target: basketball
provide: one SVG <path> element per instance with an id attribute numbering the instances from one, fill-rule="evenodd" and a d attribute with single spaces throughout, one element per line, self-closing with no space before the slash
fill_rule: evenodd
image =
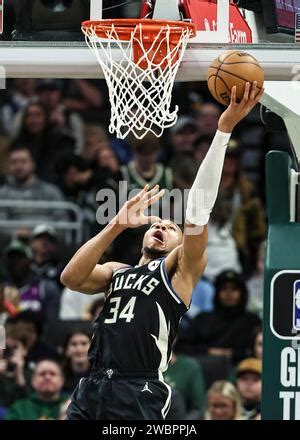
<path id="1" fill-rule="evenodd" d="M 264 80 L 264 72 L 257 59 L 248 53 L 240 51 L 231 51 L 233 50 L 225 52 L 212 62 L 208 70 L 207 81 L 210 92 L 215 99 L 220 103 L 227 106 L 230 104 L 231 90 L 234 85 L 238 88 L 236 94 L 238 103 L 242 99 L 244 92 L 246 82 L 252 83 L 256 80 L 258 88 L 262 88 Z"/>

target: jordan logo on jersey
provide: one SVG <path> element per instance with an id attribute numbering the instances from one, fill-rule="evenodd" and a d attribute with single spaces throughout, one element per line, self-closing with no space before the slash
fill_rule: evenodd
<path id="1" fill-rule="evenodd" d="M 146 382 L 144 388 L 140 391 L 143 392 L 147 391 L 153 394 L 153 392 L 149 389 L 148 382 Z"/>

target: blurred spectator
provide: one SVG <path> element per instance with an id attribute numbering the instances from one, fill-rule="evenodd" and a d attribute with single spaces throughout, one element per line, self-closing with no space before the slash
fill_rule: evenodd
<path id="1" fill-rule="evenodd" d="M 214 288 L 211 282 L 203 276 L 202 276 L 194 288 L 192 296 L 192 300 L 189 309 L 184 316 L 181 322 L 181 326 L 185 325 L 189 325 L 190 321 L 199 313 L 204 312 L 209 312 L 213 310 L 214 306 Z"/>
<path id="2" fill-rule="evenodd" d="M 117 193 L 118 189 L 118 184 L 121 174 L 118 170 L 118 163 L 113 159 L 108 159 L 105 164 L 107 166 L 102 168 L 98 161 L 89 162 L 81 156 L 77 155 L 70 155 L 62 158 L 57 168 L 61 187 L 67 200 L 77 204 L 81 207 L 83 215 L 84 225 L 84 235 L 88 237 L 95 235 L 99 230 L 99 226 L 96 221 L 96 212 L 99 206 L 96 195 L 101 188 L 107 188 L 111 189 Z M 108 149 L 108 154 L 113 154 L 112 150 Z M 103 152 L 98 152 L 99 155 Z"/>
<path id="3" fill-rule="evenodd" d="M 151 187 L 158 185 L 162 188 L 170 191 L 173 187 L 173 175 L 171 169 L 158 162 L 158 155 L 160 148 L 159 139 L 149 132 L 142 140 L 132 140 L 133 152 L 133 160 L 126 165 L 121 167 L 122 175 L 122 180 L 126 181 L 128 193 L 135 190 L 135 194 L 147 184 Z M 164 197 L 160 203 L 156 203 L 150 207 L 151 211 L 151 215 L 160 215 L 160 208 L 163 204 Z M 131 197 L 134 195 L 132 192 Z"/>
<path id="4" fill-rule="evenodd" d="M 98 157 L 98 153 L 103 149 L 110 148 L 110 141 L 108 135 L 102 126 L 93 125 L 86 127 L 86 132 L 85 145 L 83 151 L 83 155 L 85 159 L 92 162 L 96 161 Z"/>
<path id="5" fill-rule="evenodd" d="M 253 357 L 253 358 L 260 359 L 262 362 L 263 350 L 263 337 L 262 328 L 263 327 L 259 326 L 254 329 L 254 331 L 252 335 L 252 341 L 251 350 L 249 355 Z M 236 383 L 237 372 L 238 366 L 232 371 L 232 373 L 230 376 L 230 382 L 235 383 Z"/>
<path id="6" fill-rule="evenodd" d="M 12 318 L 6 322 L 6 329 L 7 337 L 10 337 L 14 339 L 23 341 L 27 351 L 25 362 L 26 367 L 30 370 L 34 368 L 36 363 L 43 359 L 49 359 L 58 360 L 61 358 L 55 350 L 42 340 L 43 326 L 44 322 L 41 315 L 39 313 L 28 310 L 19 313 L 16 317 Z"/>
<path id="7" fill-rule="evenodd" d="M 68 336 L 65 342 L 64 347 L 63 354 L 64 358 L 63 365 L 63 370 L 65 379 L 64 388 L 64 392 L 68 394 L 72 393 L 82 377 L 88 376 L 90 370 L 89 366 L 88 355 L 89 346 L 90 348 L 91 339 L 89 334 L 82 331 L 75 331 Z"/>
<path id="8" fill-rule="evenodd" d="M 56 177 L 55 173 L 56 165 L 63 155 L 72 154 L 75 148 L 75 141 L 72 135 L 63 131 L 58 126 L 54 127 L 50 124 L 48 112 L 44 105 L 37 101 L 29 104 L 24 110 L 22 114 L 22 121 L 19 132 L 17 133 L 14 144 L 19 145 L 26 145 L 31 150 L 36 162 L 38 175 L 43 178 L 50 181 L 55 181 Z"/>
<path id="9" fill-rule="evenodd" d="M 203 135 L 214 136 L 217 130 L 218 126 L 218 121 L 220 117 L 221 113 L 220 107 L 216 104 L 211 102 L 207 102 L 199 105 L 196 109 L 195 121 L 197 125 L 198 131 L 198 135 Z"/>
<path id="10" fill-rule="evenodd" d="M 255 268 L 258 250 L 260 244 L 265 238 L 266 230 L 265 213 L 260 200 L 256 195 L 254 186 L 244 174 L 241 166 L 239 145 L 236 140 L 231 139 L 226 153 L 219 192 L 219 197 L 228 203 L 229 207 L 230 216 L 227 223 L 231 230 L 237 247 L 244 272 L 248 274 Z"/>
<path id="11" fill-rule="evenodd" d="M 83 122 L 78 113 L 67 110 L 63 101 L 61 86 L 57 80 L 42 80 L 37 87 L 37 92 L 39 100 L 48 112 L 48 116 L 49 124 L 52 128 L 57 129 L 71 137 L 73 137 L 75 141 L 76 152 L 81 153 L 84 143 L 84 127 Z"/>
<path id="12" fill-rule="evenodd" d="M 17 309 L 13 303 L 5 298 L 4 289 L 4 283 L 0 281 L 0 326 L 5 324 L 5 322 L 7 318 L 15 316 L 17 313 Z"/>
<path id="13" fill-rule="evenodd" d="M 173 352 L 170 363 L 167 370 L 164 374 L 164 380 L 171 386 L 172 390 L 176 389 L 184 399 L 186 411 L 184 419 L 196 419 L 200 416 L 205 394 L 205 387 L 204 380 L 201 368 L 198 362 L 191 357 L 183 355 L 177 354 Z"/>
<path id="14" fill-rule="evenodd" d="M 153 134 L 149 133 L 142 140 L 133 140 L 133 152 L 134 156 L 133 161 L 129 162 L 127 166 L 122 166 L 121 169 L 123 176 L 123 180 L 126 180 L 128 184 L 128 191 L 143 188 L 147 183 L 152 187 L 158 184 L 161 188 L 172 189 L 173 185 L 173 178 L 171 170 L 169 167 L 165 167 L 160 163 L 158 161 L 158 155 L 160 148 L 159 140 Z"/>
<path id="15" fill-rule="evenodd" d="M 31 267 L 35 274 L 41 279 L 45 278 L 51 280 L 55 280 L 60 286 L 59 279 L 63 266 L 58 254 L 58 236 L 56 231 L 52 226 L 45 224 L 40 224 L 34 228 L 30 240 L 30 245 L 32 256 L 32 262 Z"/>
<path id="16" fill-rule="evenodd" d="M 221 272 L 232 268 L 237 272 L 242 272 L 242 268 L 239 259 L 239 255 L 236 242 L 232 232 L 231 222 L 232 214 L 232 209 L 230 203 L 219 193 L 212 213 L 208 227 L 209 232 L 208 236 L 207 253 L 207 265 L 205 269 L 204 274 L 208 279 L 212 280 Z"/>
<path id="17" fill-rule="evenodd" d="M 103 294 L 101 295 L 103 296 L 93 302 L 90 307 L 89 310 L 90 318 L 88 318 L 92 321 L 95 321 L 99 316 L 103 308 L 105 300 L 105 295 Z"/>
<path id="18" fill-rule="evenodd" d="M 207 396 L 207 407 L 204 419 L 207 420 L 242 420 L 241 409 L 241 404 L 240 397 L 237 390 L 234 385 L 229 382 L 223 381 L 215 381 L 208 391 Z"/>
<path id="19" fill-rule="evenodd" d="M 102 187 L 107 187 L 118 191 L 118 183 L 122 176 L 120 169 L 119 151 L 116 153 L 111 144 L 106 133 L 101 126 L 96 126 L 92 127 L 89 127 L 84 154 L 85 159 L 88 160 L 89 164 L 93 170 L 94 181 L 97 188 Z"/>
<path id="20" fill-rule="evenodd" d="M 263 334 L 262 329 L 263 328 L 259 327 L 255 330 L 253 338 L 253 357 L 258 359 L 262 360 L 263 352 Z"/>
<path id="21" fill-rule="evenodd" d="M 198 170 L 198 165 L 195 161 L 193 155 L 190 153 L 179 153 L 175 154 L 170 162 L 170 166 L 173 173 L 174 187 L 181 189 L 183 191 L 190 188 L 192 185 Z"/>
<path id="22" fill-rule="evenodd" d="M 257 260 L 255 271 L 247 282 L 247 287 L 249 291 L 249 297 L 250 301 L 249 306 L 249 310 L 257 313 L 262 319 L 263 311 L 264 284 L 264 266 L 265 262 L 266 242 L 262 242 L 259 247 L 258 251 Z"/>
<path id="23" fill-rule="evenodd" d="M 14 306 L 20 310 L 31 310 L 41 312 L 45 319 L 57 319 L 60 305 L 61 287 L 59 280 L 59 272 L 56 279 L 51 278 L 51 270 L 49 267 L 49 273 L 42 275 L 42 273 L 38 274 L 32 270 L 35 266 L 31 267 L 31 253 L 28 247 L 20 240 L 14 240 L 8 246 L 5 251 L 6 259 L 6 266 L 8 277 L 4 291 L 6 300 L 11 302 Z"/>
<path id="24" fill-rule="evenodd" d="M 31 383 L 34 393 L 27 398 L 16 401 L 10 408 L 6 418 L 8 420 L 32 420 L 59 419 L 60 412 L 62 403 L 65 401 L 65 397 L 62 397 L 61 392 L 64 382 L 63 374 L 60 366 L 56 361 L 46 359 L 39 362 L 38 363 L 33 374 Z"/>
<path id="25" fill-rule="evenodd" d="M 7 338 L 5 350 L 0 350 L 0 408 L 7 410 L 16 400 L 24 398 L 27 396 L 26 383 L 24 373 L 26 350 L 23 342 Z"/>
<path id="26" fill-rule="evenodd" d="M 61 188 L 66 199 L 83 207 L 86 196 L 86 192 L 92 189 L 94 185 L 93 176 L 93 167 L 81 156 L 72 154 L 64 156 L 57 165 L 57 170 Z"/>
<path id="27" fill-rule="evenodd" d="M 81 293 L 64 288 L 61 298 L 61 302 L 59 316 L 60 320 L 91 320 L 91 314 L 90 307 L 95 301 L 99 301 L 99 307 L 103 306 L 105 298 L 103 293 L 96 294 L 92 295 L 84 295 Z"/>
<path id="28" fill-rule="evenodd" d="M 236 362 L 244 358 L 249 352 L 251 348 L 251 335 L 256 327 L 261 323 L 260 319 L 253 313 L 246 311 L 246 306 L 248 298 L 248 294 L 245 283 L 239 275 L 233 271 L 227 271 L 220 274 L 216 279 L 215 286 L 214 311 L 198 314 L 191 322 L 189 328 L 180 332 L 178 342 L 178 351 L 193 355 L 202 353 L 219 356 L 225 356 Z"/>
<path id="29" fill-rule="evenodd" d="M 196 160 L 198 167 L 199 167 L 206 155 L 209 149 L 213 139 L 213 136 L 207 135 L 201 135 L 195 140 L 194 145 L 194 157 Z"/>
<path id="30" fill-rule="evenodd" d="M 90 122 L 98 121 L 103 118 L 103 110 L 108 110 L 108 99 L 107 88 L 105 80 L 74 79 L 67 82 L 66 86 L 64 103 L 67 109 L 81 114 L 85 121 Z"/>
<path id="31" fill-rule="evenodd" d="M 63 196 L 60 190 L 54 185 L 44 181 L 37 177 L 36 172 L 36 165 L 29 148 L 22 145 L 11 150 L 9 156 L 9 173 L 4 184 L 0 186 L 0 200 L 23 201 L 39 201 L 50 202 L 63 201 Z M 3 210 L 0 216 L 2 219 L 25 220 L 31 220 L 34 212 L 34 219 L 43 221 L 50 220 L 61 220 L 65 219 L 65 215 L 64 211 L 51 208 L 42 210 L 37 208 L 18 206 L 17 202 L 15 207 L 7 208 Z"/>
<path id="32" fill-rule="evenodd" d="M 12 240 L 5 249 L 4 254 L 4 266 L 7 274 L 7 278 L 5 283 L 4 290 L 5 299 L 11 303 L 19 310 L 20 305 L 20 297 L 23 287 L 27 287 L 32 285 L 34 279 L 34 275 L 30 267 L 31 259 L 31 254 L 29 248 L 21 240 Z"/>
<path id="33" fill-rule="evenodd" d="M 181 153 L 193 153 L 194 149 L 194 142 L 198 135 L 197 130 L 196 122 L 192 117 L 188 116 L 180 116 L 174 126 L 170 128 L 169 133 L 169 140 L 172 152 L 172 156 Z"/>
<path id="34" fill-rule="evenodd" d="M 19 128 L 19 123 L 20 115 L 22 111 L 29 103 L 33 101 L 36 96 L 36 79 L 22 78 L 13 80 L 13 87 L 10 91 L 10 96 L 7 100 L 6 104 L 3 105 L 0 111 L 4 133 L 10 137 L 10 138 L 14 138 Z"/>
<path id="35" fill-rule="evenodd" d="M 117 174 L 117 178 L 120 179 L 121 175 L 120 174 L 120 166 L 117 158 L 114 152 L 111 148 L 106 148 L 99 151 L 98 158 L 98 163 L 102 170 L 107 172 L 107 179 L 111 179 L 115 177 Z M 117 181 L 116 177 L 114 181 Z"/>
<path id="36" fill-rule="evenodd" d="M 95 158 L 91 161 L 87 161 L 84 157 L 77 155 L 71 155 L 63 157 L 57 167 L 61 187 L 67 199 L 83 207 L 88 206 L 93 206 L 93 217 L 95 220 L 96 200 L 96 192 L 102 188 L 111 188 L 118 191 L 118 183 L 121 178 L 121 174 L 119 164 L 113 150 L 109 147 L 97 152 Z"/>
<path id="37" fill-rule="evenodd" d="M 115 138 L 109 138 L 107 133 L 104 128 L 100 125 L 91 125 L 86 128 L 86 139 L 83 154 L 84 157 L 92 162 L 98 161 L 99 153 L 102 149 L 112 149 L 120 163 L 125 164 L 132 159 L 132 153 L 128 143 L 123 140 Z"/>
<path id="38" fill-rule="evenodd" d="M 30 238 L 30 246 L 32 254 L 32 261 L 31 268 L 39 281 L 40 287 L 44 294 L 44 298 L 42 300 L 42 306 L 44 299 L 46 311 L 46 315 L 48 319 L 57 319 L 59 313 L 61 296 L 63 287 L 60 281 L 60 274 L 64 266 L 59 257 L 58 250 L 58 238 L 56 230 L 52 227 L 46 224 L 42 224 L 35 227 Z"/>
<path id="39" fill-rule="evenodd" d="M 237 370 L 237 374 L 236 385 L 241 397 L 242 403 L 242 414 L 245 419 L 251 420 L 256 419 L 260 419 L 261 406 L 262 370 L 262 363 L 261 359 L 253 358 L 247 358 L 242 361 L 238 366 Z"/>

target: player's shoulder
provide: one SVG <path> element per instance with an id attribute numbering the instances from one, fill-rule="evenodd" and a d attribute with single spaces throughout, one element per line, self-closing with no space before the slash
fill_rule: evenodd
<path id="1" fill-rule="evenodd" d="M 107 262 L 102 265 L 103 266 L 111 270 L 113 275 L 118 272 L 124 269 L 125 270 L 130 268 L 133 267 L 127 264 L 113 261 L 109 261 L 111 262 Z"/>
<path id="2" fill-rule="evenodd" d="M 128 264 L 112 261 L 110 262 L 105 263 L 102 265 L 107 267 L 111 270 L 112 274 L 112 278 L 113 277 L 117 274 L 124 272 L 132 268 L 132 266 Z"/>

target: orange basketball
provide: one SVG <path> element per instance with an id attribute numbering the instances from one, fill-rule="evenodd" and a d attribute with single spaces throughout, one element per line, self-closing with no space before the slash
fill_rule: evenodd
<path id="1" fill-rule="evenodd" d="M 230 102 L 231 90 L 233 86 L 237 86 L 237 101 L 241 100 L 243 96 L 246 82 L 252 83 L 256 81 L 259 88 L 263 88 L 264 78 L 264 71 L 255 57 L 245 52 L 233 50 L 230 50 L 225 52 L 212 62 L 212 63 L 208 70 L 207 80 L 209 89 L 214 98 L 220 103 L 227 106 Z"/>

